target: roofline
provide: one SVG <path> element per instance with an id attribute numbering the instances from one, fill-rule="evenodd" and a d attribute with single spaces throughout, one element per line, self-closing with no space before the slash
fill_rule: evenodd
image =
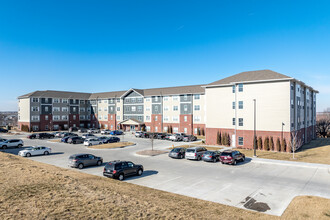
<path id="1" fill-rule="evenodd" d="M 131 91 L 134 91 L 139 94 L 143 97 L 145 96 L 143 95 L 137 91 L 133 88 L 131 88 L 128 90 L 121 96 L 119 97 L 122 98 L 123 97 Z"/>
<path id="2" fill-rule="evenodd" d="M 258 80 L 246 81 L 242 81 L 232 82 L 227 84 L 223 84 L 209 85 L 203 86 L 204 88 L 217 87 L 231 86 L 236 84 L 243 83 L 251 83 L 268 82 L 285 81 L 295 80 L 293 79 L 295 78 L 281 78 L 283 79 L 278 79 L 262 80 Z"/>

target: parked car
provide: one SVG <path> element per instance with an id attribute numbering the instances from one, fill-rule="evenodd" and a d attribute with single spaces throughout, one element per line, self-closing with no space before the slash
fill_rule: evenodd
<path id="1" fill-rule="evenodd" d="M 8 139 L 10 140 L 6 140 L 2 142 L 0 142 L 0 148 L 4 149 L 12 147 L 16 147 L 19 148 L 23 146 L 24 144 L 24 142 L 20 139 Z"/>
<path id="2" fill-rule="evenodd" d="M 120 142 L 120 138 L 116 137 L 110 137 L 108 138 L 106 143 L 111 143 Z"/>
<path id="3" fill-rule="evenodd" d="M 23 150 L 19 151 L 18 155 L 20 156 L 27 157 L 38 155 L 49 155 L 51 153 L 52 149 L 47 147 L 41 146 L 31 146 L 33 147 L 28 147 Z"/>
<path id="4" fill-rule="evenodd" d="M 170 136 L 169 139 L 169 140 L 174 141 L 182 141 L 183 140 L 183 136 L 181 134 L 177 133 L 175 134 Z"/>
<path id="5" fill-rule="evenodd" d="M 0 138 L 0 143 L 3 142 L 7 141 L 7 139 Z"/>
<path id="6" fill-rule="evenodd" d="M 77 134 L 69 132 L 65 132 L 67 133 L 63 133 L 62 136 L 62 137 L 71 136 L 79 136 Z"/>
<path id="7" fill-rule="evenodd" d="M 168 140 L 170 140 L 170 136 L 171 138 L 172 134 L 166 134 L 165 138 L 163 139 Z"/>
<path id="8" fill-rule="evenodd" d="M 3 133 L 7 133 L 9 131 L 7 129 L 1 128 L 0 127 L 0 132 Z"/>
<path id="9" fill-rule="evenodd" d="M 103 144 L 102 140 L 100 140 L 97 138 L 88 138 L 90 139 L 85 139 L 84 144 L 86 146 L 98 145 Z"/>
<path id="10" fill-rule="evenodd" d="M 89 133 L 100 133 L 100 130 L 95 128 L 91 128 L 86 131 Z"/>
<path id="11" fill-rule="evenodd" d="M 113 135 L 122 135 L 123 133 L 123 131 L 117 130 L 113 130 L 115 131 L 111 131 L 110 134 Z"/>
<path id="12" fill-rule="evenodd" d="M 86 139 L 91 138 L 96 138 L 96 136 L 92 134 L 86 133 L 88 134 L 84 134 L 83 133 L 82 138 Z"/>
<path id="13" fill-rule="evenodd" d="M 35 139 L 36 138 L 36 134 L 31 134 L 26 137 L 29 139 Z"/>
<path id="14" fill-rule="evenodd" d="M 220 160 L 222 164 L 227 163 L 225 164 L 230 164 L 235 165 L 238 163 L 236 162 L 243 161 L 241 162 L 245 161 L 245 155 L 242 153 L 238 151 L 237 151 L 225 150 L 227 151 L 223 151 L 220 156 Z"/>
<path id="15" fill-rule="evenodd" d="M 83 169 L 84 167 L 91 166 L 96 166 L 94 165 L 101 166 L 103 163 L 103 158 L 101 157 L 95 156 L 91 154 L 74 154 L 69 157 L 69 166 L 75 168 Z"/>
<path id="16" fill-rule="evenodd" d="M 62 137 L 63 134 L 67 132 L 55 132 L 55 137 L 60 137 L 58 138 Z"/>
<path id="17" fill-rule="evenodd" d="M 56 137 L 52 134 L 50 133 L 38 133 L 37 135 L 36 133 L 36 138 L 41 139 L 48 139 Z"/>
<path id="18" fill-rule="evenodd" d="M 197 139 L 197 137 L 193 135 L 184 135 L 183 138 L 184 143 L 185 142 L 190 142 L 198 140 Z"/>
<path id="19" fill-rule="evenodd" d="M 87 129 L 85 128 L 79 128 L 78 131 L 79 133 L 83 133 L 87 132 Z"/>
<path id="20" fill-rule="evenodd" d="M 177 147 L 179 148 L 175 148 L 170 151 L 168 156 L 172 158 L 178 158 L 183 159 L 185 156 L 186 149 L 181 147 Z"/>
<path id="21" fill-rule="evenodd" d="M 192 147 L 187 149 L 186 150 L 185 158 L 187 159 L 196 160 L 200 160 L 202 159 L 202 155 L 208 150 L 204 147 Z"/>
<path id="22" fill-rule="evenodd" d="M 202 157 L 203 161 L 212 162 L 216 162 L 220 160 L 220 156 L 221 152 L 219 151 L 207 151 L 203 153 Z"/>
<path id="23" fill-rule="evenodd" d="M 142 132 L 141 137 L 142 138 L 149 138 L 149 133 L 145 132 Z"/>
<path id="24" fill-rule="evenodd" d="M 142 131 L 136 131 L 135 133 L 135 137 L 141 137 L 143 133 Z"/>
<path id="25" fill-rule="evenodd" d="M 156 137 L 158 139 L 164 140 L 166 136 L 166 133 L 158 133 Z"/>
<path id="26" fill-rule="evenodd" d="M 108 141 L 109 137 L 102 136 L 97 138 L 101 141 L 103 142 L 101 143 L 108 143 Z"/>
<path id="27" fill-rule="evenodd" d="M 104 168 L 103 175 L 107 177 L 118 179 L 121 181 L 124 180 L 125 177 L 135 175 L 141 176 L 143 173 L 143 169 L 144 169 L 142 165 L 138 165 L 133 163 L 134 162 L 126 161 L 112 161 L 108 163 L 107 163 Z"/>
<path id="28" fill-rule="evenodd" d="M 105 129 L 101 131 L 101 134 L 105 135 L 106 134 L 110 134 L 111 130 L 107 129 Z"/>
<path id="29" fill-rule="evenodd" d="M 70 137 L 68 138 L 67 143 L 72 144 L 79 144 L 84 143 L 84 141 L 85 139 L 81 137 L 77 136 L 73 137 Z"/>
<path id="30" fill-rule="evenodd" d="M 68 143 L 68 139 L 72 137 L 73 136 L 66 136 L 62 138 L 61 137 L 61 142 L 66 143 Z"/>

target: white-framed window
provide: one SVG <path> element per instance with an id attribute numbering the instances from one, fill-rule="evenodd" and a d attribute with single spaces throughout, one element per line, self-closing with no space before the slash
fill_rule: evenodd
<path id="1" fill-rule="evenodd" d="M 47 115 L 45 115 L 45 120 L 49 120 L 49 116 Z"/>
<path id="2" fill-rule="evenodd" d="M 102 101 L 104 102 L 103 103 L 107 104 L 108 102 L 108 100 L 106 99 Z"/>
<path id="3" fill-rule="evenodd" d="M 62 120 L 68 120 L 68 116 L 66 115 L 62 115 Z"/>
<path id="4" fill-rule="evenodd" d="M 186 105 L 184 105 L 184 110 L 185 112 L 188 111 L 188 106 Z"/>
<path id="5" fill-rule="evenodd" d="M 33 125 L 32 127 L 33 131 L 38 131 L 39 129 L 38 125 Z"/>
<path id="6" fill-rule="evenodd" d="M 199 111 L 200 109 L 200 105 L 194 105 L 194 109 L 195 111 Z"/>
<path id="7" fill-rule="evenodd" d="M 150 116 L 146 116 L 146 121 L 150 121 Z"/>
<path id="8" fill-rule="evenodd" d="M 149 97 L 147 98 L 145 98 L 146 103 L 147 102 L 150 102 L 151 100 L 151 98 Z"/>
<path id="9" fill-rule="evenodd" d="M 146 111 L 150 111 L 151 110 L 150 107 L 146 107 Z"/>
<path id="10" fill-rule="evenodd" d="M 33 106 L 32 109 L 33 112 L 35 112 L 39 111 L 39 107 L 35 106 Z"/>
<path id="11" fill-rule="evenodd" d="M 236 103 L 234 102 L 232 102 L 232 109 L 235 109 L 236 107 Z"/>
<path id="12" fill-rule="evenodd" d="M 68 99 L 62 99 L 62 103 L 68 103 Z"/>
<path id="13" fill-rule="evenodd" d="M 118 120 L 120 120 L 120 116 L 118 114 L 117 119 Z"/>
<path id="14" fill-rule="evenodd" d="M 32 118 L 32 121 L 39 121 L 40 118 L 38 117 L 40 116 L 34 115 L 30 118 Z"/>
<path id="15" fill-rule="evenodd" d="M 235 125 L 236 123 L 236 118 L 232 118 L 232 125 Z"/>
<path id="16" fill-rule="evenodd" d="M 238 90 L 239 92 L 243 92 L 243 84 L 238 84 Z"/>
<path id="17" fill-rule="evenodd" d="M 172 96 L 172 100 L 174 101 L 178 101 L 179 100 L 179 96 Z"/>
<path id="18" fill-rule="evenodd" d="M 49 111 L 49 107 L 47 106 L 45 106 L 45 112 L 48 112 Z"/>
<path id="19" fill-rule="evenodd" d="M 85 104 L 85 100 L 80 100 L 80 104 Z"/>
<path id="20" fill-rule="evenodd" d="M 104 126 L 107 130 L 108 126 L 106 123 Z"/>
<path id="21" fill-rule="evenodd" d="M 168 96 L 164 96 L 164 101 L 168 101 L 169 99 L 169 97 Z"/>
<path id="22" fill-rule="evenodd" d="M 172 119 L 174 122 L 178 122 L 179 120 L 178 116 L 173 116 Z"/>
<path id="23" fill-rule="evenodd" d="M 117 111 L 120 111 L 120 107 L 117 107 Z"/>
<path id="24" fill-rule="evenodd" d="M 114 107 L 111 106 L 110 108 L 110 112 L 113 112 L 114 108 Z"/>
<path id="25" fill-rule="evenodd" d="M 183 100 L 186 101 L 188 100 L 188 97 L 186 93 L 183 97 Z"/>
<path id="26" fill-rule="evenodd" d="M 173 127 L 173 131 L 174 133 L 178 133 L 178 127 Z"/>
<path id="27" fill-rule="evenodd" d="M 149 131 L 150 131 L 150 126 L 146 126 L 146 130 Z"/>
<path id="28" fill-rule="evenodd" d="M 131 111 L 135 112 L 136 111 L 136 107 L 134 106 L 132 106 Z"/>
<path id="29" fill-rule="evenodd" d="M 244 138 L 242 137 L 238 137 L 238 145 L 242 145 L 240 146 L 244 145 Z"/>
<path id="30" fill-rule="evenodd" d="M 114 103 L 114 100 L 113 99 L 109 99 L 109 103 Z"/>
<path id="31" fill-rule="evenodd" d="M 108 110 L 107 106 L 106 108 L 105 106 L 104 111 L 107 112 Z M 112 107 L 111 106 L 111 108 L 112 108 Z"/>
<path id="32" fill-rule="evenodd" d="M 60 120 L 60 116 L 58 115 L 53 115 L 53 120 L 56 121 Z"/>
<path id="33" fill-rule="evenodd" d="M 144 102 L 143 101 L 143 100 L 140 96 L 138 99 L 137 97 L 137 102 L 140 103 Z"/>
<path id="34" fill-rule="evenodd" d="M 108 115 L 104 115 L 104 119 L 108 120 L 106 119 L 108 119 Z M 112 117 L 112 115 L 110 116 Z M 112 119 L 113 118 L 111 118 L 111 119 Z"/>
<path id="35" fill-rule="evenodd" d="M 178 106 L 173 106 L 173 111 L 178 111 Z"/>
<path id="36" fill-rule="evenodd" d="M 80 120 L 85 120 L 85 115 L 81 115 L 79 116 Z"/>
<path id="37" fill-rule="evenodd" d="M 158 106 L 156 104 L 155 109 L 155 111 L 158 112 Z"/>
<path id="38" fill-rule="evenodd" d="M 91 116 L 89 115 L 87 115 L 86 118 L 88 120 L 90 120 Z"/>
<path id="39" fill-rule="evenodd" d="M 102 112 L 102 108 L 98 108 L 99 113 L 101 110 Z"/>
<path id="40" fill-rule="evenodd" d="M 243 118 L 239 118 L 239 126 L 243 126 Z"/>
<path id="41" fill-rule="evenodd" d="M 158 116 L 155 116 L 154 120 L 155 118 L 155 121 L 158 121 Z"/>
<path id="42" fill-rule="evenodd" d="M 102 115 L 99 115 L 98 118 L 100 121 L 102 119 Z"/>
<path id="43" fill-rule="evenodd" d="M 234 84 L 232 87 L 232 93 L 235 93 L 236 91 L 236 86 Z"/>
<path id="44" fill-rule="evenodd" d="M 98 103 L 102 103 L 102 100 L 100 99 L 99 98 Z"/>
<path id="45" fill-rule="evenodd" d="M 200 122 L 201 120 L 201 116 L 194 116 L 194 122 Z"/>
<path id="46" fill-rule="evenodd" d="M 239 101 L 239 109 L 243 109 L 243 101 Z"/>
<path id="47" fill-rule="evenodd" d="M 196 128 L 194 128 L 194 134 L 197 134 L 198 133 L 198 129 Z"/>
<path id="48" fill-rule="evenodd" d="M 60 111 L 60 107 L 53 107 L 53 112 L 59 112 Z"/>
<path id="49" fill-rule="evenodd" d="M 73 115 L 73 120 L 76 120 L 76 115 Z"/>
<path id="50" fill-rule="evenodd" d="M 37 103 L 35 102 L 39 102 L 39 98 L 32 98 L 32 102 Z"/>
<path id="51" fill-rule="evenodd" d="M 53 101 L 53 103 L 59 103 L 59 99 L 58 98 L 54 98 Z"/>
<path id="52" fill-rule="evenodd" d="M 154 99 L 157 103 L 158 100 L 158 96 L 155 96 Z"/>
<path id="53" fill-rule="evenodd" d="M 62 112 L 68 112 L 68 107 L 62 107 Z"/>
<path id="54" fill-rule="evenodd" d="M 187 131 L 187 128 L 184 128 L 184 132 L 186 135 Z"/>
<path id="55" fill-rule="evenodd" d="M 195 100 L 199 100 L 200 98 L 200 94 L 195 94 L 194 97 Z"/>
<path id="56" fill-rule="evenodd" d="M 168 127 L 167 126 L 163 128 L 165 133 L 166 132 L 168 131 Z"/>
<path id="57" fill-rule="evenodd" d="M 112 126 L 111 124 L 110 129 L 113 130 L 113 125 Z"/>
<path id="58" fill-rule="evenodd" d="M 142 106 L 138 106 L 137 110 L 138 112 L 142 112 L 143 109 Z"/>
<path id="59" fill-rule="evenodd" d="M 158 127 L 156 125 L 155 129 L 156 133 L 158 131 Z"/>
<path id="60" fill-rule="evenodd" d="M 117 98 L 117 103 L 120 103 L 120 98 Z"/>
<path id="61" fill-rule="evenodd" d="M 73 112 L 77 112 L 77 107 L 73 107 L 72 110 Z"/>
<path id="62" fill-rule="evenodd" d="M 91 112 L 92 107 L 88 107 L 87 110 L 89 112 Z"/>
<path id="63" fill-rule="evenodd" d="M 169 117 L 168 116 L 164 116 L 164 121 L 167 121 L 165 122 L 169 121 Z"/>
<path id="64" fill-rule="evenodd" d="M 187 116 L 184 116 L 184 122 L 187 122 Z"/>
<path id="65" fill-rule="evenodd" d="M 168 106 L 164 106 L 164 111 L 168 111 L 169 109 L 169 107 Z"/>
<path id="66" fill-rule="evenodd" d="M 85 112 L 86 109 L 84 108 L 80 108 L 80 112 Z"/>

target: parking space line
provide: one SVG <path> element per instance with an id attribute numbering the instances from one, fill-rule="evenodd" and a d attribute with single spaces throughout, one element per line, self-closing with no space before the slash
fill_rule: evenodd
<path id="1" fill-rule="evenodd" d="M 170 182 L 177 179 L 182 178 L 182 176 L 178 176 L 180 177 L 177 177 L 167 180 L 155 185 L 153 185 L 153 187 L 162 185 L 166 183 Z"/>

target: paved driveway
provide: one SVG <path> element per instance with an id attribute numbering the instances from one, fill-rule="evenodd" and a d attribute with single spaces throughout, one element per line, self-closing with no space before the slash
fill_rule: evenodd
<path id="1" fill-rule="evenodd" d="M 125 181 L 136 184 L 197 198 L 237 207 L 242 208 L 250 209 L 274 215 L 281 215 L 294 197 L 301 195 L 312 195 L 330 198 L 330 170 L 327 168 L 313 168 L 284 165 L 258 163 L 248 160 L 235 166 L 210 163 L 199 161 L 189 161 L 185 159 L 171 159 L 165 154 L 152 157 L 138 156 L 134 152 L 146 149 L 151 149 L 151 140 L 136 138 L 130 135 L 125 135 L 125 141 L 132 141 L 137 143 L 137 145 L 120 149 L 108 149 L 100 150 L 88 149 L 82 145 L 72 145 L 61 143 L 54 143 L 43 140 L 32 140 L 24 139 L 25 146 L 36 145 L 43 145 L 51 147 L 54 153 L 48 156 L 41 156 L 31 157 L 32 160 L 48 163 L 61 167 L 67 167 L 67 162 L 69 155 L 76 153 L 91 153 L 104 158 L 104 161 L 117 160 L 130 160 L 136 163 L 143 164 L 145 171 L 141 177 L 135 177 L 127 178 Z M 180 145 L 180 143 L 174 143 L 166 141 L 154 140 L 154 149 L 165 149 L 173 145 Z M 102 175 L 103 167 L 91 167 L 82 170 L 82 172 L 97 175 Z M 16 153 L 16 149 L 5 151 L 9 152 Z"/>

